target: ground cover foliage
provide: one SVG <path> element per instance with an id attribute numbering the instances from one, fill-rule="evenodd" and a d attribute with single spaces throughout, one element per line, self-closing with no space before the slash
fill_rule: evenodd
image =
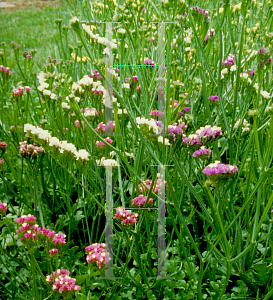
<path id="1" fill-rule="evenodd" d="M 271 1 L 144 1 L 95 1 L 67 1 L 65 12 L 49 22 L 59 37 L 38 46 L 39 32 L 25 36 L 26 41 L 19 41 L 15 33 L 11 42 L 5 30 L 0 55 L 1 112 L 0 159 L 1 202 L 0 207 L 0 257 L 1 299 L 248 299 L 273 299 L 272 184 L 273 109 L 272 100 L 272 68 L 273 10 Z M 157 207 L 159 195 L 164 188 L 166 192 L 166 278 L 150 278 L 157 276 L 157 226 L 158 216 L 156 210 L 125 210 L 125 208 Z M 119 209 L 113 210 L 113 258 L 109 255 L 105 241 L 105 215 L 106 171 L 112 168 L 113 204 Z M 111 54 L 114 58 L 111 73 L 114 124 L 105 124 L 106 82 L 106 63 Z M 162 36 L 158 31 L 159 21 L 165 21 L 165 91 L 160 88 L 158 74 L 158 50 Z M 162 118 L 157 99 L 165 95 L 165 133 L 162 135 Z M 113 275 L 122 279 L 104 279 L 104 268 L 112 261 Z M 42 66 L 39 52 L 48 47 L 53 50 Z M 169 165 L 165 169 L 165 183 L 161 178 L 157 165 Z M 112 34 L 106 32 L 107 26 L 106 22 L 111 22 Z"/>

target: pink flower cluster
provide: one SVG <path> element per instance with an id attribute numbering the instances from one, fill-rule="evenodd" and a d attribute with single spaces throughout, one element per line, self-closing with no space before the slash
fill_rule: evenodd
<path id="1" fill-rule="evenodd" d="M 190 134 L 187 138 L 184 134 L 183 139 L 182 145 L 186 146 L 190 146 L 195 148 L 199 146 L 202 146 L 203 144 L 200 140 L 198 136 L 195 134 Z"/>
<path id="2" fill-rule="evenodd" d="M 77 120 L 76 119 L 74 123 L 76 127 L 79 127 L 80 126 L 80 122 Z M 84 121 L 81 121 L 82 126 L 84 126 Z M 85 127 L 87 127 L 86 124 Z"/>
<path id="3" fill-rule="evenodd" d="M 2 74 L 6 76 L 11 76 L 12 74 L 12 72 L 11 72 L 9 67 L 5 67 L 2 65 L 0 65 L 0 74 Z"/>
<path id="4" fill-rule="evenodd" d="M 52 255 L 57 254 L 59 250 L 55 248 L 54 248 L 50 250 L 49 251 L 50 255 Z"/>
<path id="5" fill-rule="evenodd" d="M 172 100 L 174 99 L 170 98 L 170 107 L 172 110 L 172 105 L 175 109 L 178 105 L 178 101 L 176 100 Z M 174 105 L 173 103 L 174 101 Z"/>
<path id="6" fill-rule="evenodd" d="M 40 235 L 40 239 L 46 244 L 49 243 L 50 247 L 53 246 L 59 248 L 63 247 L 61 246 L 65 244 L 66 244 L 66 235 L 62 233 L 60 233 L 56 234 L 55 231 L 51 231 L 51 230 L 47 228 L 43 228 Z M 55 252 L 56 253 L 59 251 Z M 53 248 L 52 250 L 54 250 Z M 52 244 L 53 242 L 53 245 Z"/>
<path id="7" fill-rule="evenodd" d="M 116 209 L 116 213 L 113 219 L 116 219 L 120 221 L 123 226 L 129 225 L 137 222 L 138 213 L 132 213 L 132 211 L 130 210 L 126 210 L 125 208 L 119 207 Z"/>
<path id="8" fill-rule="evenodd" d="M 50 284 L 52 285 L 52 287 L 53 291 L 57 291 L 61 294 L 65 294 L 69 295 L 73 292 L 81 289 L 80 285 L 76 285 L 76 279 L 70 277 L 70 272 L 64 269 L 60 270 L 60 269 L 55 272 L 54 272 L 46 277 L 46 281 Z"/>
<path id="9" fill-rule="evenodd" d="M 197 150 L 193 153 L 193 157 L 197 157 L 203 159 L 207 159 L 209 156 L 211 152 L 211 150 L 210 149 L 206 149 L 203 145 L 199 150 Z"/>
<path id="10" fill-rule="evenodd" d="M 157 179 L 156 184 L 156 185 L 153 191 L 154 193 L 158 193 L 160 189 L 164 184 L 162 180 L 161 179 Z M 148 189 L 150 190 L 152 182 L 153 181 L 149 179 L 147 180 L 142 181 L 147 185 Z M 142 188 L 141 184 L 138 185 L 140 192 L 142 192 L 143 193 L 146 188 L 147 187 Z M 167 182 L 168 181 L 165 181 L 165 185 Z M 167 184 L 166 187 L 167 188 L 168 188 Z"/>
<path id="11" fill-rule="evenodd" d="M 24 157 L 38 157 L 36 156 L 41 155 L 46 151 L 41 147 L 37 147 L 37 146 L 30 144 L 28 146 L 26 141 L 22 142 L 19 142 L 20 147 L 19 148 L 19 155 L 20 155 Z"/>
<path id="12" fill-rule="evenodd" d="M 7 204 L 5 203 L 0 202 L 0 216 L 4 215 L 6 213 L 7 209 Z"/>
<path id="13" fill-rule="evenodd" d="M 103 123 L 102 122 L 97 125 L 97 129 L 96 127 L 95 130 L 96 132 L 100 132 L 100 130 L 104 132 L 109 128 L 112 126 L 110 125 L 112 125 L 113 131 L 115 128 L 115 121 L 111 121 L 108 123 L 113 123 L 111 124 L 106 125 Z"/>
<path id="14" fill-rule="evenodd" d="M 52 241 L 56 246 L 60 246 L 64 244 L 66 244 L 66 239 L 65 241 L 66 236 L 65 234 L 59 233 L 57 234 L 55 234 Z"/>
<path id="15" fill-rule="evenodd" d="M 132 204 L 137 206 L 140 207 L 142 206 L 147 202 L 147 206 L 148 205 L 151 205 L 153 203 L 153 199 L 151 197 L 148 201 L 147 200 L 147 197 L 147 196 L 142 195 L 144 194 L 140 194 L 140 195 L 132 199 Z"/>
<path id="16" fill-rule="evenodd" d="M 208 125 L 204 126 L 206 127 L 202 127 L 196 131 L 196 134 L 198 138 L 203 138 L 207 139 L 211 138 L 215 138 L 222 135 L 222 131 L 221 127 L 214 126 Z"/>
<path id="17" fill-rule="evenodd" d="M 98 148 L 105 147 L 105 144 L 101 141 L 96 141 L 95 143 Z M 108 137 L 104 139 L 106 140 L 105 141 L 110 144 L 114 143 L 113 142 L 113 140 Z"/>
<path id="18" fill-rule="evenodd" d="M 0 142 L 0 150 L 3 152 L 5 152 L 7 147 L 7 144 L 4 142 Z"/>
<path id="19" fill-rule="evenodd" d="M 94 75 L 88 75 L 88 77 L 98 79 L 102 79 L 102 77 L 99 73 L 98 70 L 94 70 Z"/>
<path id="20" fill-rule="evenodd" d="M 97 265 L 99 269 L 100 269 L 106 265 L 111 259 L 109 254 L 106 250 L 106 246 L 104 243 L 98 244 L 100 243 L 97 243 L 90 245 L 85 248 L 85 251 L 87 255 L 86 258 L 87 263 L 90 263 L 94 265 Z"/>
<path id="21" fill-rule="evenodd" d="M 233 54 L 229 54 L 229 55 L 225 61 L 221 63 L 223 64 L 221 65 L 229 66 L 233 65 L 235 62 L 235 55 Z"/>
<path id="22" fill-rule="evenodd" d="M 24 88 L 19 86 L 18 88 L 12 91 L 12 95 L 13 94 L 15 98 L 17 98 L 21 95 L 23 95 L 24 89 Z"/>
<path id="23" fill-rule="evenodd" d="M 164 113 L 157 110 L 151 110 L 149 115 L 152 116 L 164 116 Z"/>
<path id="24" fill-rule="evenodd" d="M 36 242 L 37 235 L 39 235 L 41 231 L 41 229 L 38 224 L 35 224 L 36 217 L 32 215 L 28 214 L 30 215 L 24 215 L 19 218 L 16 219 L 16 221 L 20 226 L 19 225 L 19 230 L 16 230 L 16 232 L 21 241 L 32 248 L 33 248 L 34 244 L 34 242 Z"/>
<path id="25" fill-rule="evenodd" d="M 210 95 L 209 100 L 214 101 L 219 101 L 219 97 L 217 95 L 215 96 L 211 96 Z"/>
<path id="26" fill-rule="evenodd" d="M 7 67 L 5 68 L 2 64 L 0 67 L 0 74 L 2 74 L 6 76 L 11 76 L 12 72 L 11 72 L 9 67 Z"/>
<path id="27" fill-rule="evenodd" d="M 193 5 L 192 10 L 198 12 L 200 15 L 205 17 L 206 18 L 206 22 L 208 23 L 210 19 L 209 15 L 208 14 L 205 9 L 201 9 L 201 8 L 196 6 L 194 7 Z"/>
<path id="28" fill-rule="evenodd" d="M 220 175 L 224 175 L 224 177 L 231 176 L 229 175 L 233 175 L 238 172 L 238 168 L 237 166 L 233 166 L 228 164 L 223 164 L 219 162 L 221 161 L 215 161 L 215 163 L 211 164 L 210 164 L 204 168 L 203 173 L 209 176 Z"/>
<path id="29" fill-rule="evenodd" d="M 209 33 L 205 36 L 204 41 L 205 42 L 207 42 L 210 38 L 212 35 L 213 37 L 214 31 L 210 30 L 209 29 Z"/>
<path id="30" fill-rule="evenodd" d="M 150 59 L 151 60 L 145 59 L 144 62 L 145 65 L 154 66 L 154 61 Z"/>

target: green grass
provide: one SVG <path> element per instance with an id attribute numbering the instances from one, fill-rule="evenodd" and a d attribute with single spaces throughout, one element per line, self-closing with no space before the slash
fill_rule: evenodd
<path id="1" fill-rule="evenodd" d="M 57 26 L 54 21 L 57 19 L 63 19 L 62 25 L 68 25 L 71 17 L 70 13 L 65 7 L 52 7 L 50 8 L 27 10 L 20 10 L 13 12 L 8 12 L 0 11 L 1 25 L 1 33 L 0 42 L 6 42 L 7 57 L 14 58 L 10 45 L 11 41 L 21 46 L 20 53 L 24 51 L 29 51 L 33 49 L 37 50 L 35 57 L 36 72 L 46 64 L 48 57 L 57 58 L 58 54 L 59 34 Z M 11 60 L 8 67 L 13 68 L 16 64 L 14 60 Z M 71 36 L 69 36 L 69 40 L 71 40 Z M 0 48 L 4 48 L 2 44 Z"/>

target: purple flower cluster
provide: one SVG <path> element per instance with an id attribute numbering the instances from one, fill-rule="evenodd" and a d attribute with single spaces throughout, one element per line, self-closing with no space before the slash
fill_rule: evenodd
<path id="1" fill-rule="evenodd" d="M 194 147 L 198 146 L 202 146 L 203 144 L 200 140 L 198 136 L 195 134 L 190 134 L 187 138 L 184 134 L 183 139 L 182 145 L 192 146 Z"/>
<path id="2" fill-rule="evenodd" d="M 99 74 L 98 70 L 94 70 L 94 74 L 92 75 L 88 75 L 88 77 L 96 79 L 102 79 L 102 76 Z"/>
<path id="3" fill-rule="evenodd" d="M 201 159 L 207 159 L 209 156 L 211 152 L 211 150 L 210 149 L 206 149 L 205 146 L 203 146 L 198 150 L 197 150 L 193 153 L 193 157 L 197 157 Z"/>
<path id="4" fill-rule="evenodd" d="M 210 38 L 212 35 L 213 37 L 214 31 L 215 30 L 209 30 L 209 32 L 206 36 L 205 35 L 204 42 L 207 42 Z"/>
<path id="5" fill-rule="evenodd" d="M 221 65 L 229 66 L 233 65 L 235 62 L 235 55 L 233 54 L 229 54 L 229 55 L 225 61 L 221 63 L 223 64 Z"/>
<path id="6" fill-rule="evenodd" d="M 197 12 L 200 15 L 205 17 L 207 23 L 209 22 L 210 18 L 208 13 L 205 9 L 201 9 L 201 8 L 196 6 L 194 7 L 193 5 L 192 10 Z"/>
<path id="7" fill-rule="evenodd" d="M 207 175 L 210 176 L 218 175 L 231 176 L 237 173 L 238 172 L 238 168 L 237 166 L 233 166 L 228 164 L 223 164 L 219 162 L 221 161 L 215 161 L 215 163 L 207 165 L 202 172 Z"/>
<path id="8" fill-rule="evenodd" d="M 206 127 L 202 127 L 196 131 L 196 134 L 198 138 L 205 138 L 207 139 L 212 138 L 216 138 L 218 136 L 222 135 L 222 131 L 221 127 L 214 126 L 208 125 L 204 126 Z"/>
<path id="9" fill-rule="evenodd" d="M 268 66 L 271 64 L 272 60 L 272 58 L 270 56 L 269 52 L 263 48 L 262 47 L 259 51 L 258 58 L 258 62 L 260 65 L 261 66 L 265 65 Z"/>
<path id="10" fill-rule="evenodd" d="M 215 96 L 211 96 L 210 95 L 209 100 L 214 101 L 219 101 L 219 97 L 217 95 Z"/>

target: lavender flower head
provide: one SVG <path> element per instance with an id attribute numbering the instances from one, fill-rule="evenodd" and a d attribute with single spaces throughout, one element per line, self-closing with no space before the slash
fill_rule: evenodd
<path id="1" fill-rule="evenodd" d="M 235 176 L 235 175 L 238 171 L 238 167 L 237 166 L 233 166 L 228 164 L 223 164 L 219 162 L 221 161 L 215 161 L 215 163 L 210 164 L 204 168 L 204 169 L 202 172 L 207 175 L 208 175 L 211 181 L 210 182 L 212 185 L 217 186 L 221 181 L 222 180 L 224 181 Z"/>
<path id="2" fill-rule="evenodd" d="M 198 138 L 204 138 L 208 140 L 211 138 L 215 138 L 222 135 L 222 131 L 221 127 L 214 126 L 208 125 L 204 126 L 206 127 L 202 127 L 196 131 L 196 134 Z"/>
<path id="3" fill-rule="evenodd" d="M 206 149 L 205 146 L 203 146 L 198 150 L 197 150 L 193 153 L 193 157 L 197 157 L 201 159 L 203 159 L 203 160 L 208 158 L 211 152 L 211 150 L 210 149 Z"/>
<path id="4" fill-rule="evenodd" d="M 209 100 L 214 101 L 219 101 L 219 97 L 217 96 L 211 96 L 210 95 Z"/>

